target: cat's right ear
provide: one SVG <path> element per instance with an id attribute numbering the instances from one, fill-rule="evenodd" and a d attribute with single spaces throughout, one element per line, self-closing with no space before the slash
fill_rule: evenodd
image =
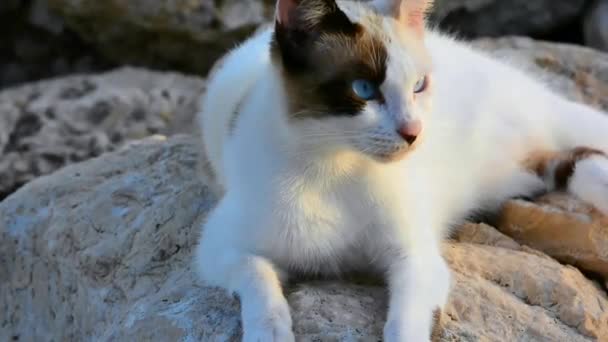
<path id="1" fill-rule="evenodd" d="M 306 50 L 305 45 L 308 44 L 306 39 L 307 33 L 298 26 L 301 26 L 298 17 L 298 7 L 301 0 L 277 0 L 275 11 L 275 22 L 274 37 L 272 45 L 273 54 L 281 58 L 283 66 L 288 70 L 304 70 L 307 65 L 307 58 L 305 54 Z"/>
<path id="2" fill-rule="evenodd" d="M 335 0 L 277 0 L 275 11 L 275 26 L 272 50 L 275 56 L 280 56 L 284 66 L 291 71 L 304 71 L 308 68 L 313 66 L 316 61 L 313 55 L 315 44 L 324 36 L 336 34 L 341 35 L 356 35 L 359 31 L 358 26 L 351 22 L 344 12 L 340 9 Z"/>
<path id="3" fill-rule="evenodd" d="M 292 18 L 294 14 L 300 0 L 277 0 L 275 11 L 275 19 L 277 24 L 285 27 L 289 27 L 290 23 L 290 18 Z"/>
<path id="4" fill-rule="evenodd" d="M 385 15 L 393 17 L 402 23 L 406 27 L 416 33 L 420 36 L 424 33 L 426 17 L 431 10 L 434 2 L 433 0 L 374 0 L 370 3 L 377 11 Z"/>

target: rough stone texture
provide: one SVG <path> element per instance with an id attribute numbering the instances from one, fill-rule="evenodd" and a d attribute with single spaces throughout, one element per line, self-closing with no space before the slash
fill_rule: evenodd
<path id="1" fill-rule="evenodd" d="M 224 1 L 204 0 L 133 0 L 129 1 L 119 0 L 47 0 L 52 8 L 64 18 L 67 25 L 76 31 L 87 41 L 98 47 L 108 57 L 113 60 L 136 65 L 143 65 L 187 71 L 202 75 L 207 72 L 213 61 L 260 25 L 272 17 L 275 1 L 267 0 L 228 0 Z"/>
<path id="2" fill-rule="evenodd" d="M 499 0 L 435 0 L 436 6 L 435 17 L 440 20 L 443 27 L 449 28 L 469 37 L 485 36 L 545 34 L 578 18 L 584 11 L 586 0 L 555 1 L 551 0 L 513 0 L 509 1 Z"/>
<path id="3" fill-rule="evenodd" d="M 608 52 L 608 1 L 604 0 L 595 0 L 593 5 L 589 9 L 585 17 L 584 24 L 584 28 L 585 44 L 596 49 Z"/>
<path id="4" fill-rule="evenodd" d="M 192 249 L 199 235 L 198 227 L 216 200 L 196 177 L 195 145 L 187 138 L 175 137 L 167 141 L 151 138 L 89 161 L 69 166 L 49 176 L 42 177 L 28 184 L 0 204 L 0 307 L 6 315 L 0 316 L 0 341 L 17 338 L 21 341 L 47 340 L 194 341 L 237 341 L 240 336 L 239 303 L 218 289 L 205 287 L 196 280 L 191 267 Z M 608 336 L 608 301 L 606 293 L 572 266 L 564 266 L 544 254 L 519 245 L 488 226 L 469 225 L 456 242 L 445 243 L 444 253 L 455 274 L 455 286 L 438 331 L 439 341 L 599 341 L 601 336 Z M 357 283 L 326 281 L 298 283 L 287 289 L 297 335 L 304 341 L 330 341 L 379 340 L 386 311 L 386 290 L 375 278 Z"/>
<path id="5" fill-rule="evenodd" d="M 533 248 L 540 250 L 561 262 L 574 265 L 584 270 L 597 273 L 608 280 L 608 218 L 590 206 L 579 202 L 564 194 L 550 194 L 539 199 L 537 204 L 518 200 L 507 202 L 496 227 L 507 235 Z"/>
<path id="6" fill-rule="evenodd" d="M 0 82 L 0 88 L 17 85 L 29 81 L 72 73 L 81 73 L 105 70 L 113 66 L 98 54 L 94 49 L 83 42 L 75 33 L 65 26 L 63 20 L 48 9 L 47 0 L 0 0 L 0 21 L 2 25 L 0 32 Z"/>
<path id="7" fill-rule="evenodd" d="M 138 139 L 157 133 L 189 132 L 198 97 L 205 86 L 201 79 L 170 73 L 161 73 L 127 68 L 94 76 L 75 76 L 32 84 L 0 92 L 0 199 L 24 183 L 40 175 L 49 173 L 67 164 L 93 157 L 110 150 L 130 139 Z"/>

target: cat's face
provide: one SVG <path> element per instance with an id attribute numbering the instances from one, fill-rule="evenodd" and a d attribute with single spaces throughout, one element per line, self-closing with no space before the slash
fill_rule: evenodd
<path id="1" fill-rule="evenodd" d="M 379 0 L 366 4 L 355 2 L 336 2 L 332 0 L 280 0 L 277 4 L 277 19 L 272 50 L 273 61 L 281 66 L 288 95 L 290 124 L 299 142 L 310 146 L 353 149 L 380 161 L 389 161 L 398 159 L 421 139 L 425 118 L 431 110 L 432 79 L 429 59 L 423 46 L 424 12 L 429 1 L 414 0 Z"/>

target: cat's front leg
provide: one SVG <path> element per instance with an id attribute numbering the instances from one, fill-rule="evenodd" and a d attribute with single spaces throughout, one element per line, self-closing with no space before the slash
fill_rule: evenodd
<path id="1" fill-rule="evenodd" d="M 209 285 L 221 287 L 231 293 L 236 293 L 240 299 L 244 342 L 290 342 L 295 340 L 292 330 L 292 322 L 287 301 L 283 294 L 278 270 L 269 259 L 258 255 L 252 254 L 244 250 L 242 240 L 247 238 L 249 229 L 241 229 L 255 221 L 245 219 L 236 215 L 239 211 L 232 210 L 227 200 L 222 202 L 210 215 L 204 227 L 202 237 L 196 251 L 196 260 L 198 271 L 202 279 Z"/>
<path id="2" fill-rule="evenodd" d="M 387 321 L 384 328 L 384 340 L 388 342 L 419 342 L 430 341 L 432 332 L 435 314 L 441 311 L 446 303 L 449 294 L 451 274 L 449 268 L 440 254 L 438 246 L 434 245 L 420 246 L 411 251 L 403 251 L 390 265 L 387 279 L 390 293 Z"/>
<path id="3" fill-rule="evenodd" d="M 292 332 L 292 322 L 288 304 L 282 292 L 278 276 L 272 264 L 264 258 L 250 255 L 242 259 L 244 266 L 241 270 L 242 274 L 238 276 L 233 290 L 239 295 L 241 302 L 241 312 L 244 342 L 287 342 L 294 341 L 294 336 Z"/>

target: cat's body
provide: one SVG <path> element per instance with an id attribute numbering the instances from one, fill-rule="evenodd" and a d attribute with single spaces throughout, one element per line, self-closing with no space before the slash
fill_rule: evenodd
<path id="1" fill-rule="evenodd" d="M 401 147 L 381 145 L 379 157 L 365 155 L 374 145 L 362 149 L 334 147 L 338 142 L 358 133 L 352 128 L 332 133 L 332 127 L 342 125 L 348 118 L 316 117 L 317 107 L 302 110 L 308 118 L 299 119 L 292 100 L 307 91 L 290 89 L 293 81 L 277 63 L 271 48 L 274 29 L 268 27 L 228 54 L 210 80 L 201 115 L 203 137 L 208 158 L 224 195 L 208 219 L 197 254 L 200 272 L 207 282 L 238 293 L 242 301 L 244 338 L 251 341 L 282 341 L 293 339 L 287 304 L 282 294 L 280 282 L 289 273 L 333 274 L 353 270 L 376 270 L 386 273 L 391 295 L 385 338 L 390 341 L 428 341 L 433 311 L 445 304 L 449 288 L 449 272 L 439 252 L 439 242 L 450 226 L 475 210 L 494 208 L 509 197 L 531 194 L 546 184 L 524 162 L 533 152 L 566 150 L 582 144 L 608 152 L 608 119 L 595 110 L 563 99 L 519 71 L 438 33 L 426 32 L 424 44 L 432 62 L 432 101 L 419 100 L 422 109 L 411 109 L 428 115 L 407 115 L 421 119 L 424 128 L 413 144 L 408 141 L 406 154 L 401 157 Z M 608 204 L 608 185 L 598 192 L 586 184 L 608 178 L 608 162 L 592 157 L 585 167 L 571 172 L 576 183 L 585 183 L 572 191 L 600 206 Z M 386 75 L 382 84 L 401 82 L 390 78 L 408 68 L 426 70 L 427 66 L 391 64 L 390 59 L 405 51 L 389 49 Z M 360 19 L 360 5 L 346 3 L 339 6 L 352 18 Z M 403 25 L 413 30 L 418 28 L 416 20 Z M 376 142 L 387 138 L 384 132 L 373 136 Z M 399 151 L 385 159 L 386 151 Z M 391 98 L 383 106 L 391 108 Z M 394 29 L 386 23 L 381 29 Z M 408 64 L 417 64 L 414 57 Z"/>

